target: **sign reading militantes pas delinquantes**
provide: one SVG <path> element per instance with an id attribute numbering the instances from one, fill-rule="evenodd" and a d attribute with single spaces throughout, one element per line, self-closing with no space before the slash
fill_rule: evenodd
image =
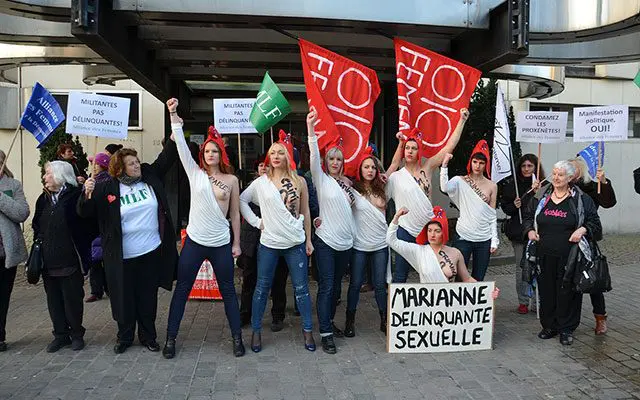
<path id="1" fill-rule="evenodd" d="M 250 115 L 256 101 L 255 97 L 251 99 L 243 98 L 245 99 L 213 99 L 214 122 L 214 126 L 220 134 L 257 133 L 256 129 L 250 121 Z"/>
<path id="2" fill-rule="evenodd" d="M 92 136 L 116 139 L 126 139 L 127 137 L 130 103 L 130 99 L 121 97 L 100 95 L 96 94 L 76 91 L 71 91 L 68 98 L 67 113 L 66 133 Z"/>

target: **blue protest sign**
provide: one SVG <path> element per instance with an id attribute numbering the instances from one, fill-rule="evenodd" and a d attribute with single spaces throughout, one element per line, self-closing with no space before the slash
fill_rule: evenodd
<path id="1" fill-rule="evenodd" d="M 40 84 L 36 83 L 34 86 L 31 97 L 24 110 L 21 120 L 21 125 L 30 132 L 31 132 L 39 143 L 37 147 L 40 148 L 46 141 L 59 124 L 65 120 L 65 116 L 61 108 L 53 96 Z"/>
<path id="2" fill-rule="evenodd" d="M 585 160 L 589 173 L 592 177 L 595 177 L 597 172 L 598 164 L 603 165 L 604 161 L 604 142 L 595 142 L 588 146 L 577 154 Z M 598 163 L 598 147 L 600 144 L 600 163 Z"/>

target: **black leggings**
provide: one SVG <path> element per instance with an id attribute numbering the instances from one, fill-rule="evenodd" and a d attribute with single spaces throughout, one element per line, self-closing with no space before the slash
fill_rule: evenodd
<path id="1" fill-rule="evenodd" d="M 555 331 L 571 333 L 576 329 L 580 322 L 582 302 L 582 293 L 576 292 L 568 285 L 563 288 L 563 279 L 566 262 L 566 257 L 562 257 L 547 255 L 543 255 L 541 262 L 541 273 L 538 280 L 540 300 L 540 321 L 543 328 Z"/>

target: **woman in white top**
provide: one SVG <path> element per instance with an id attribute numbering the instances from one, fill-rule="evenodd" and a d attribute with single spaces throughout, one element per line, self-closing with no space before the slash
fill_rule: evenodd
<path id="1" fill-rule="evenodd" d="M 386 206 L 385 185 L 381 175 L 381 162 L 372 154 L 372 150 L 369 146 L 360 156 L 358 164 L 358 175 L 354 187 L 355 202 L 353 211 L 355 223 L 356 234 L 354 240 L 351 262 L 351 273 L 347 299 L 346 320 L 344 333 L 346 337 L 355 337 L 354 324 L 355 316 L 360 294 L 360 289 L 365 280 L 366 272 L 370 266 L 373 283 L 375 290 L 375 297 L 381 318 L 380 330 L 386 333 L 387 286 L 386 278 L 389 252 L 386 240 L 387 225 L 385 215 Z"/>
<path id="2" fill-rule="evenodd" d="M 445 245 L 448 239 L 448 223 L 444 210 L 436 205 L 434 209 L 434 218 L 427 223 L 417 238 L 417 243 L 406 242 L 398 239 L 397 234 L 399 219 L 410 212 L 404 206 L 396 214 L 387 231 L 387 242 L 392 249 L 404 257 L 419 274 L 421 283 L 441 283 L 458 281 L 468 283 L 478 282 L 469 273 L 465 265 L 463 256 L 459 250 Z M 491 296 L 494 300 L 499 296 L 499 290 L 496 286 Z"/>
<path id="3" fill-rule="evenodd" d="M 320 211 L 320 216 L 314 223 L 316 230 L 314 242 L 318 272 L 318 279 L 317 310 L 323 349 L 326 353 L 335 354 L 336 348 L 333 335 L 340 336 L 344 334 L 333 324 L 338 296 L 341 289 L 341 281 L 350 259 L 354 236 L 354 221 L 352 211 L 352 206 L 355 201 L 355 195 L 350 180 L 343 175 L 344 167 L 344 157 L 339 145 L 335 146 L 329 145 L 324 158 L 326 172 L 322 169 L 318 140 L 314 130 L 314 126 L 318 117 L 317 111 L 312 107 L 307 117 L 308 138 L 310 153 L 310 168 L 312 176 L 312 180 L 317 192 Z"/>
<path id="4" fill-rule="evenodd" d="M 424 158 L 427 146 L 422 134 L 417 129 L 413 129 L 406 137 L 399 133 L 397 136 L 400 141 L 392 162 L 387 172 L 389 176 L 386 188 L 387 199 L 393 199 L 397 209 L 405 207 L 411 210 L 412 214 L 410 218 L 403 218 L 400 222 L 399 235 L 402 240 L 414 243 L 417 236 L 424 226 L 433 216 L 431 198 L 432 186 L 431 182 L 433 171 L 440 166 L 445 154 L 453 152 L 460 138 L 463 129 L 469 115 L 468 109 L 464 108 L 460 110 L 460 119 L 450 138 L 438 153 L 428 159 Z M 406 282 L 410 264 L 401 256 L 396 258 L 393 279 L 393 283 L 402 283 Z M 400 163 L 403 157 L 406 166 L 396 171 L 397 167 Z"/>
<path id="5" fill-rule="evenodd" d="M 306 181 L 297 175 L 295 163 L 293 159 L 293 147 L 289 136 L 284 135 L 279 141 L 271 145 L 267 153 L 268 172 L 252 182 L 240 196 L 240 207 L 242 215 L 248 223 L 261 230 L 257 259 L 257 280 L 253 296 L 251 323 L 253 332 L 251 347 L 255 353 L 262 350 L 261 333 L 263 316 L 279 258 L 284 256 L 290 273 L 297 305 L 302 317 L 302 323 L 305 349 L 315 351 L 316 347 L 312 332 L 312 309 L 308 286 L 308 257 L 314 251 L 311 239 L 311 225 Z M 261 211 L 261 219 L 250 209 L 249 202 L 259 206 Z"/>
<path id="6" fill-rule="evenodd" d="M 207 259 L 211 262 L 222 297 L 233 340 L 233 352 L 236 357 L 244 356 L 245 350 L 242 340 L 239 306 L 234 285 L 234 265 L 233 258 L 240 255 L 239 239 L 240 235 L 239 190 L 238 180 L 231 172 L 230 163 L 225 151 L 221 136 L 210 126 L 208 139 L 200 147 L 199 160 L 200 166 L 193 160 L 182 129 L 182 119 L 177 115 L 178 99 L 169 99 L 166 104 L 170 114 L 172 131 L 175 139 L 179 157 L 189 180 L 191 196 L 187 236 L 178 263 L 177 284 L 171 301 L 167 329 L 167 337 L 163 352 L 164 358 L 174 358 L 176 350 L 176 338 L 187 300 L 203 261 Z M 232 245 L 227 215 L 230 217 L 234 240 Z"/>

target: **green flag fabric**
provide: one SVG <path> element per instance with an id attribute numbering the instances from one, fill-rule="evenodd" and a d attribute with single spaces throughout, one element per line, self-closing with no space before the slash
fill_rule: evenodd
<path id="1" fill-rule="evenodd" d="M 634 79 L 634 81 L 635 85 L 639 87 L 640 89 L 640 69 Z"/>
<path id="2" fill-rule="evenodd" d="M 285 117 L 292 110 L 286 99 L 277 86 L 273 81 L 267 72 L 264 77 L 261 87 L 257 95 L 255 104 L 250 115 L 250 120 L 258 132 L 262 134 Z"/>

